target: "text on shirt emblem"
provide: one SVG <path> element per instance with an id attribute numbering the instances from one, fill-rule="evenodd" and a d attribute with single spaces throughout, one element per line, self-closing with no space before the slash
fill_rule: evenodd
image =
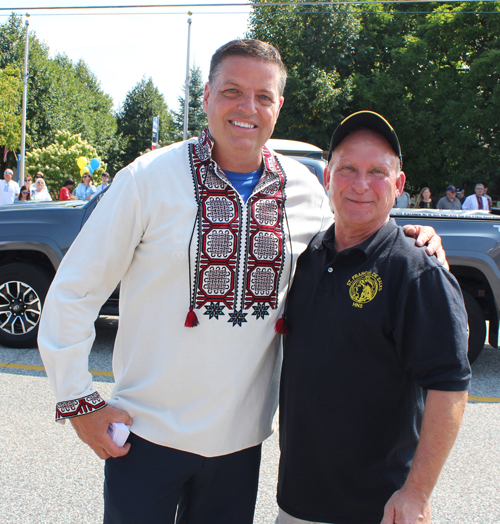
<path id="1" fill-rule="evenodd" d="M 349 294 L 353 302 L 352 306 L 360 308 L 365 304 L 373 300 L 378 292 L 382 289 L 382 279 L 376 273 L 369 271 L 364 271 L 351 277 L 347 284 L 349 287 Z"/>

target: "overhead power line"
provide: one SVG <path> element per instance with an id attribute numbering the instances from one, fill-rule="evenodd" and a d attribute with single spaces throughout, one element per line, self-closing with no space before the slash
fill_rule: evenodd
<path id="1" fill-rule="evenodd" d="M 56 6 L 34 7 L 20 7 L 0 8 L 0 11 L 15 11 L 70 10 L 100 10 L 123 9 L 132 9 L 171 8 L 187 8 L 192 9 L 198 7 L 263 7 L 284 6 L 307 5 L 315 6 L 322 5 L 352 5 L 375 4 L 391 4 L 414 3 L 463 3 L 465 0 L 354 0 L 352 1 L 344 0 L 339 1 L 299 2 L 270 2 L 254 3 L 250 2 L 236 3 L 231 3 L 165 4 L 137 5 L 81 6 Z M 496 2 L 499 0 L 467 0 L 472 3 L 483 2 Z"/>

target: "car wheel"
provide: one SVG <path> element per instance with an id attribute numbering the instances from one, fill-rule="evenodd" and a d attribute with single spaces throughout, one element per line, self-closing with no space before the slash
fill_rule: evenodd
<path id="1" fill-rule="evenodd" d="M 478 302 L 467 292 L 463 291 L 464 301 L 468 317 L 468 359 L 471 364 L 476 360 L 484 347 L 486 335 L 486 327 L 484 314 Z"/>
<path id="2" fill-rule="evenodd" d="M 42 307 L 51 283 L 51 278 L 48 272 L 34 265 L 22 263 L 13 263 L 0 268 L 0 344 L 14 348 L 33 348 L 37 346 L 37 336 Z"/>

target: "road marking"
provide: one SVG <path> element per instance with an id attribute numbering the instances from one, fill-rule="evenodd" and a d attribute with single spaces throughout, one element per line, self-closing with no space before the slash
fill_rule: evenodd
<path id="1" fill-rule="evenodd" d="M 22 369 L 40 371 L 46 372 L 44 366 L 29 365 L 10 363 L 0 363 L 0 367 L 12 369 Z M 113 372 L 109 371 L 90 370 L 91 375 L 104 376 L 113 376 Z"/>
<path id="2" fill-rule="evenodd" d="M 23 369 L 39 371 L 45 371 L 44 366 L 29 365 L 9 363 L 0 363 L 0 367 L 3 367 L 11 369 Z M 469 396 L 468 399 L 470 401 L 479 402 L 500 403 L 500 397 Z M 90 370 L 91 375 L 104 376 L 113 376 L 113 373 L 110 371 Z"/>
<path id="3" fill-rule="evenodd" d="M 496 397 L 492 397 L 474 396 L 469 396 L 468 399 L 470 401 L 481 402 L 500 403 L 500 398 Z"/>

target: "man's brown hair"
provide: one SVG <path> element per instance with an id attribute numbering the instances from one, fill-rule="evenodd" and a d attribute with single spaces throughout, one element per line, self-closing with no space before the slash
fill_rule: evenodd
<path id="1" fill-rule="evenodd" d="M 227 58 L 233 56 L 239 56 L 256 59 L 275 64 L 278 68 L 280 73 L 279 92 L 282 97 L 285 86 L 287 77 L 287 72 L 279 51 L 273 46 L 265 42 L 253 39 L 240 39 L 231 41 L 219 48 L 214 54 L 211 59 L 209 77 L 209 83 L 213 83 L 218 75 L 222 62 Z"/>

